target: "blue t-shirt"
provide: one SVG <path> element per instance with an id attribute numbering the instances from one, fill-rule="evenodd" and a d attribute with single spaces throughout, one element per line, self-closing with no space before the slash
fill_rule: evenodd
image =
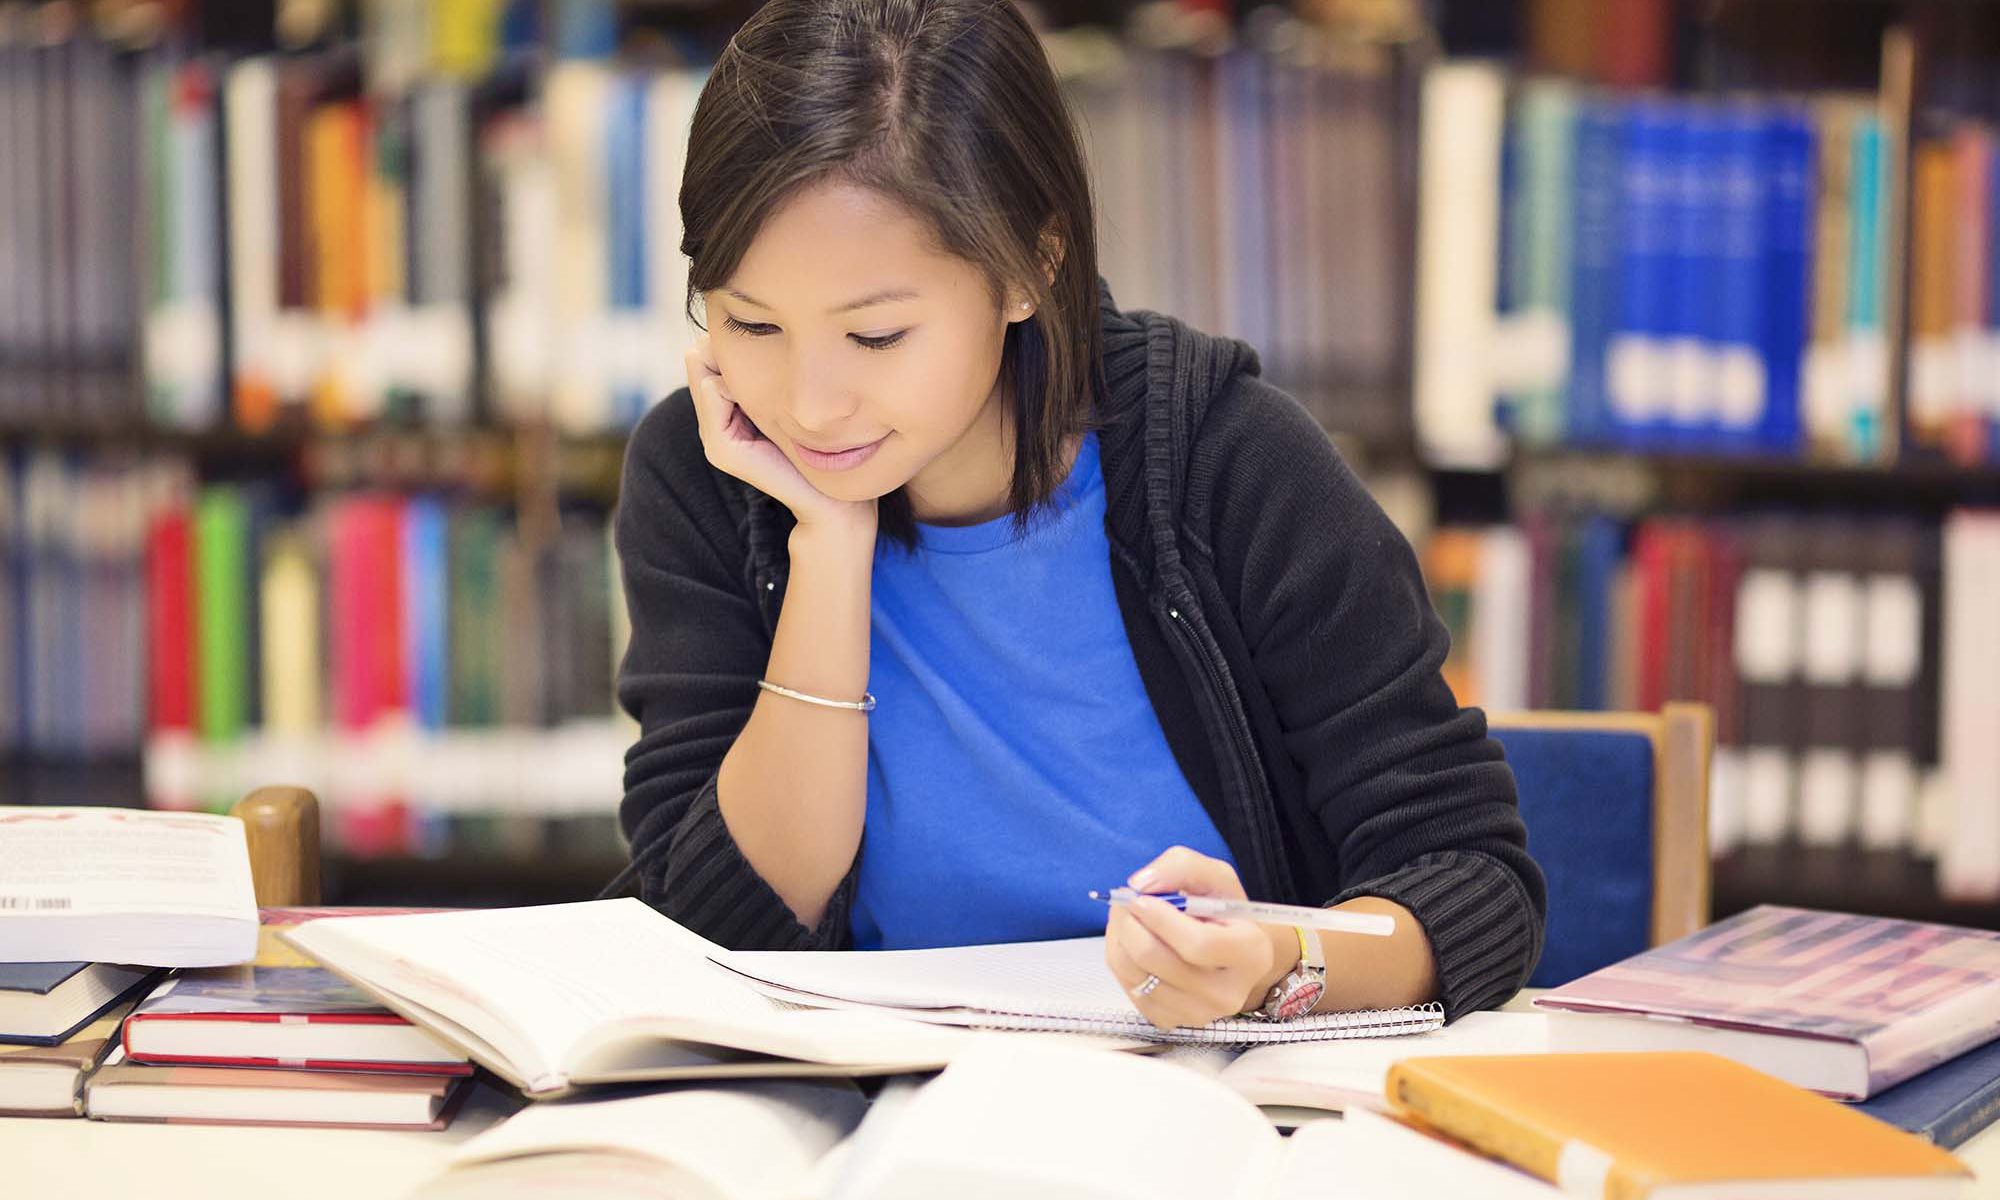
<path id="1" fill-rule="evenodd" d="M 1140 677 L 1113 591 L 1105 522 L 1105 492 L 1095 435 L 1086 435 L 1068 478 L 1025 536 L 1016 536 L 1011 516 L 963 528 L 920 525 L 918 550 L 882 543 L 873 570 L 870 689 L 879 702 L 870 719 L 866 821 L 851 923 L 857 949 L 891 949 L 1084 936 L 1103 932 L 1106 911 L 1087 891 L 1116 884 L 1174 844 L 1233 862 L 1226 845 L 1175 761 Z"/>

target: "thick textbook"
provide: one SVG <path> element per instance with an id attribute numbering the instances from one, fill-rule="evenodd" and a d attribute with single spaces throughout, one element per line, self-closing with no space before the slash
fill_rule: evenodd
<path id="1" fill-rule="evenodd" d="M 1765 905 L 1586 976 L 1536 998 L 1536 1007 L 1568 1014 L 1551 1021 L 1550 1046 L 1559 1051 L 1707 1050 L 1836 1098 L 1862 1100 L 2000 1036 L 2000 933 L 1915 922 Z"/>

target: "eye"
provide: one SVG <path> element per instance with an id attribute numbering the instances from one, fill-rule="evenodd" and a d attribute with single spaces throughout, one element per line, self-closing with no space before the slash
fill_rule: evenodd
<path id="1" fill-rule="evenodd" d="M 765 337 L 780 331 L 774 325 L 742 322 L 729 315 L 724 315 L 724 325 L 732 331 L 751 337 Z M 908 329 L 890 335 L 874 338 L 852 335 L 857 343 L 864 348 L 879 351 L 885 351 L 897 345 L 907 336 Z"/>
<path id="2" fill-rule="evenodd" d="M 891 335 L 875 338 L 871 338 L 854 335 L 857 343 L 867 349 L 881 351 L 890 349 L 901 342 L 907 335 L 908 331 L 904 330 Z"/>
<path id="3" fill-rule="evenodd" d="M 776 327 L 762 324 L 750 324 L 738 321 L 734 317 L 725 315 L 724 322 L 727 327 L 734 331 L 748 336 L 757 337 L 765 336 L 776 331 Z"/>

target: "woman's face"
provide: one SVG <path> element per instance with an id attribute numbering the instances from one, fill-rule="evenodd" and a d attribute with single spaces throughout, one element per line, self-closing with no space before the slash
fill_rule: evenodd
<path id="1" fill-rule="evenodd" d="M 1007 324 L 1031 315 L 1017 295 L 996 311 L 981 271 L 962 260 L 935 252 L 921 223 L 874 191 L 827 182 L 802 192 L 767 219 L 728 284 L 704 294 L 715 364 L 732 398 L 820 492 L 843 501 L 870 501 L 916 480 L 911 496 L 922 509 L 984 503 L 984 498 L 952 494 L 1008 478 L 998 376 Z"/>

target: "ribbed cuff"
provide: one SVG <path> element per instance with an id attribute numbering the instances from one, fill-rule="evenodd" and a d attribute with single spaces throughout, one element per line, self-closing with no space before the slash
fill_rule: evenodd
<path id="1" fill-rule="evenodd" d="M 1396 872 L 1350 887 L 1328 902 L 1331 906 L 1359 896 L 1375 896 L 1395 902 L 1410 911 L 1427 934 L 1435 957 L 1441 999 L 1447 1020 L 1504 1003 L 1524 985 L 1541 953 L 1542 928 L 1523 885 L 1504 865 L 1489 855 L 1466 851 L 1443 851 L 1423 856 Z"/>
<path id="2" fill-rule="evenodd" d="M 837 887 L 818 926 L 809 930 L 742 854 L 720 812 L 715 778 L 710 778 L 668 836 L 671 840 L 663 868 L 645 874 L 641 894 L 648 904 L 697 933 L 730 949 L 832 950 L 845 948 L 848 938 L 848 915 L 859 859 Z"/>

